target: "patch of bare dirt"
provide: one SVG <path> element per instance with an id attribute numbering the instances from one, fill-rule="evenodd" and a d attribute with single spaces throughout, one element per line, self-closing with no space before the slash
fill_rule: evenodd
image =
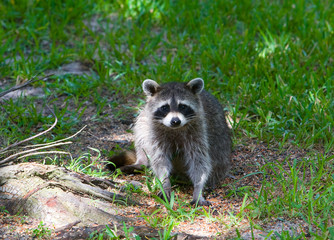
<path id="1" fill-rule="evenodd" d="M 21 240 L 31 239 L 32 231 L 32 230 L 37 228 L 39 223 L 40 222 L 36 219 L 25 216 L 11 216 L 10 214 L 6 213 L 2 212 L 4 213 L 0 213 L 0 239 L 23 239 Z"/>
<path id="2" fill-rule="evenodd" d="M 44 96 L 44 92 L 42 88 L 38 88 L 28 87 L 22 90 L 18 90 L 11 92 L 0 98 L 0 102 L 2 100 L 16 99 L 20 97 L 33 96 L 38 97 L 42 97 Z"/>
<path id="3" fill-rule="evenodd" d="M 88 65 L 81 62 L 72 62 L 63 65 L 57 69 L 53 70 L 46 71 L 46 74 L 64 75 L 65 74 L 86 75 L 90 75 L 92 72 Z"/>

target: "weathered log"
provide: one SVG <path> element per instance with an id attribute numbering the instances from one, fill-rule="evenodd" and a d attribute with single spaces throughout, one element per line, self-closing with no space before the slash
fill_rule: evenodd
<path id="1" fill-rule="evenodd" d="M 114 184 L 110 181 L 105 179 L 93 178 L 70 171 L 64 168 L 50 165 L 45 165 L 34 163 L 20 163 L 22 164 L 13 165 L 0 168 L 0 205 L 5 206 L 6 210 L 13 214 L 21 213 L 33 217 L 42 221 L 48 226 L 59 230 L 76 225 L 81 226 L 88 226 L 92 224 L 105 224 L 109 222 L 121 222 L 130 220 L 117 215 L 117 206 L 113 203 L 130 204 L 136 204 L 135 202 L 123 196 L 106 190 L 106 188 L 114 188 Z"/>
<path id="2" fill-rule="evenodd" d="M 123 211 L 115 202 L 123 204 L 140 204 L 119 194 L 113 193 L 107 190 L 115 188 L 114 184 L 111 180 L 91 177 L 70 171 L 64 168 L 51 165 L 44 165 L 36 163 L 22 163 L 15 165 L 0 167 L 0 206 L 5 206 L 6 210 L 13 214 L 21 213 L 43 222 L 47 228 L 52 229 L 52 239 L 87 239 L 93 233 L 104 233 L 107 238 L 105 231 L 107 225 L 112 229 L 117 228 L 117 236 L 122 237 L 126 236 L 123 230 L 123 223 L 125 222 L 127 228 L 132 226 L 131 237 L 138 236 L 142 239 L 146 239 L 159 238 L 159 230 L 144 226 L 133 226 L 132 222 L 138 220 L 119 216 L 119 212 Z M 206 239 L 202 237 L 179 233 L 172 233 L 175 239 Z"/>

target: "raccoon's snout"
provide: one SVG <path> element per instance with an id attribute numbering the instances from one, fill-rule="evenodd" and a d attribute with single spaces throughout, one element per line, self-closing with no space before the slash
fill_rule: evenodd
<path id="1" fill-rule="evenodd" d="M 164 125 L 167 127 L 172 128 L 178 128 L 184 126 L 187 122 L 187 121 L 183 115 L 179 113 L 171 112 L 167 115 L 167 116 L 163 118 L 162 123 Z"/>
<path id="2" fill-rule="evenodd" d="M 177 127 L 181 125 L 181 120 L 177 117 L 173 117 L 170 122 L 171 127 Z"/>

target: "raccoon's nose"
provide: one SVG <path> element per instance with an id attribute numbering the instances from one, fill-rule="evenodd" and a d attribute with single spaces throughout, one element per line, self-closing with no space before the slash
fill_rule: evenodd
<path id="1" fill-rule="evenodd" d="M 181 120 L 177 117 L 174 117 L 172 118 L 170 123 L 172 127 L 177 127 L 181 124 Z"/>

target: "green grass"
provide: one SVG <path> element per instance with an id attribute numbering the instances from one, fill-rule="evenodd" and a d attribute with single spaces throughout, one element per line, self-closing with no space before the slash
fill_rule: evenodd
<path id="1" fill-rule="evenodd" d="M 141 92 L 140 85 L 145 78 L 155 79 L 159 82 L 189 80 L 195 77 L 203 77 L 207 88 L 228 108 L 232 123 L 235 142 L 245 138 L 254 138 L 283 149 L 293 144 L 301 148 L 320 149 L 323 154 L 301 162 L 290 163 L 290 169 L 283 169 L 283 164 L 278 162 L 265 165 L 262 170 L 264 176 L 261 191 L 255 192 L 248 188 L 242 189 L 241 196 L 247 194 L 252 200 L 245 210 L 245 214 L 253 219 L 284 216 L 299 217 L 323 230 L 323 234 L 329 234 L 330 227 L 322 224 L 327 217 L 333 218 L 333 210 L 329 207 L 333 201 L 333 160 L 331 156 L 334 146 L 333 130 L 334 122 L 334 70 L 333 66 L 334 1 L 265 1 L 261 0 L 253 1 L 177 1 L 163 0 L 155 1 L 139 0 L 113 1 L 73 0 L 63 1 L 5 0 L 0 3 L 0 82 L 7 82 L 0 86 L 0 92 L 48 70 L 54 70 L 67 63 L 79 61 L 90 67 L 91 75 L 54 75 L 49 81 L 33 83 L 37 87 L 43 87 L 46 96 L 41 100 L 34 98 L 3 101 L 0 106 L 0 148 L 46 129 L 54 122 L 54 116 L 41 110 L 40 104 L 53 106 L 55 101 L 64 101 L 64 105 L 52 107 L 59 121 L 53 133 L 32 141 L 37 143 L 61 139 L 79 130 L 82 116 L 89 105 L 97 108 L 90 121 L 106 121 L 109 117 L 103 113 L 106 108 L 119 108 L 116 116 L 123 117 L 128 105 L 123 105 L 129 97 L 136 99 Z M 72 161 L 72 167 L 89 173 L 89 167 L 92 163 L 88 154 Z M 275 196 L 275 192 L 284 192 L 284 198 Z M 79 166 L 85 158 L 89 159 L 87 165 Z M 116 96 L 114 101 L 109 96 Z M 137 99 L 139 105 L 143 100 Z M 282 239 L 290 239 L 288 235 Z"/>
<path id="2" fill-rule="evenodd" d="M 31 230 L 33 234 L 34 238 L 41 239 L 51 239 L 51 232 L 52 232 L 49 228 L 45 227 L 45 224 L 41 221 L 37 227 L 38 228 L 36 228 L 32 230 Z"/>
<path id="3" fill-rule="evenodd" d="M 147 77 L 163 82 L 173 80 L 184 81 L 200 75 L 206 82 L 206 87 L 213 92 L 228 108 L 234 120 L 235 134 L 262 139 L 270 143 L 291 143 L 304 147 L 311 147 L 320 143 L 328 152 L 333 146 L 333 86 L 334 80 L 332 64 L 334 17 L 332 11 L 334 3 L 313 1 L 286 1 L 282 4 L 278 1 L 216 1 L 212 2 L 186 1 L 116 1 L 109 3 L 102 1 L 6 1 L 0 4 L 0 9 L 2 16 L 0 32 L 2 43 L 0 58 L 1 78 L 23 80 L 48 69 L 54 69 L 65 63 L 77 60 L 90 63 L 95 74 L 87 77 L 57 76 L 55 82 L 47 83 L 48 89 L 71 96 L 79 102 L 83 97 L 99 95 L 98 90 L 105 87 L 124 96 L 139 90 L 140 82 Z M 88 89 L 97 89 L 92 92 Z"/>
<path id="4" fill-rule="evenodd" d="M 279 218 L 289 217 L 302 219 L 310 223 L 309 230 L 312 235 L 321 239 L 326 239 L 330 233 L 334 236 L 333 233 L 334 228 L 328 223 L 328 219 L 333 219 L 334 213 L 332 207 L 334 200 L 334 179 L 333 156 L 325 156 L 320 155 L 307 159 L 303 159 L 301 162 L 293 161 L 286 170 L 282 167 L 282 163 L 276 162 L 272 162 L 267 164 L 262 167 L 263 175 L 262 186 L 260 190 L 249 194 L 255 199 L 245 208 L 251 210 L 247 215 L 252 217 L 261 219 L 274 217 Z M 318 233 L 312 226 L 315 226 L 322 231 Z"/>

